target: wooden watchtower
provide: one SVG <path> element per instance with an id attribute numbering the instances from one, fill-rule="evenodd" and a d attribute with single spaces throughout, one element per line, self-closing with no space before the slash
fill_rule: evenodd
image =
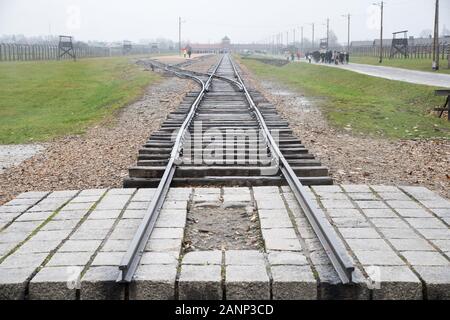
<path id="1" fill-rule="evenodd" d="M 58 55 L 58 59 L 60 59 L 67 55 L 73 58 L 74 61 L 76 61 L 76 56 L 73 45 L 73 37 L 71 36 L 65 36 L 61 35 L 59 36 Z"/>
<path id="2" fill-rule="evenodd" d="M 392 46 L 391 44 L 390 58 L 394 57 L 398 54 L 407 58 L 409 54 L 409 46 L 407 34 L 409 32 L 406 30 L 407 31 L 403 31 L 395 32 L 393 33 Z M 403 34 L 403 38 L 399 38 L 398 35 L 400 35 Z"/>

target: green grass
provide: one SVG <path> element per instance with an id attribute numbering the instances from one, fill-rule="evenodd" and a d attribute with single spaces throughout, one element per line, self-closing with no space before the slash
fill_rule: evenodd
<path id="1" fill-rule="evenodd" d="M 24 62 L 0 63 L 0 144 L 11 144 L 47 141 L 53 138 L 70 134 L 79 134 L 85 132 L 87 127 L 102 120 L 111 115 L 120 108 L 138 98 L 150 83 L 157 80 L 158 76 L 141 70 L 127 58 L 113 58 L 84 59 L 76 62 L 70 61 Z"/>
<path id="2" fill-rule="evenodd" d="M 366 64 L 373 65 L 378 65 L 408 69 L 415 70 L 433 72 L 432 67 L 432 63 L 431 59 L 392 59 L 384 58 L 382 64 L 379 63 L 379 58 L 375 57 L 363 57 L 351 56 L 351 62 L 356 63 Z M 446 59 L 440 61 L 440 69 L 438 73 L 450 74 L 450 70 L 448 67 L 448 63 Z"/>
<path id="3" fill-rule="evenodd" d="M 358 134 L 406 139 L 419 138 L 450 138 L 450 123 L 445 119 L 440 119 L 431 110 L 444 103 L 443 98 L 434 96 L 434 87 L 418 85 L 372 77 L 340 69 L 302 63 L 292 63 L 282 67 L 276 67 L 266 64 L 254 59 L 241 59 L 244 64 L 259 77 L 284 83 L 294 90 L 307 96 L 324 98 L 319 100 L 319 106 L 323 111 L 330 123 L 337 128 L 351 128 L 353 132 Z"/>

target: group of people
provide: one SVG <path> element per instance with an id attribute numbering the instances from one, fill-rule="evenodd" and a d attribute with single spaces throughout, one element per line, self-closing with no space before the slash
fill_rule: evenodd
<path id="1" fill-rule="evenodd" d="M 326 51 L 316 51 L 312 53 L 307 53 L 306 56 L 310 63 L 313 59 L 316 63 L 324 63 L 333 64 L 333 63 L 337 65 L 340 64 L 348 64 L 349 62 L 350 56 L 348 52 L 343 52 L 328 50 Z"/>
<path id="2" fill-rule="evenodd" d="M 189 59 L 190 59 L 192 55 L 192 48 L 189 46 L 187 46 L 187 47 L 183 49 L 183 55 L 185 59 L 188 55 Z"/>

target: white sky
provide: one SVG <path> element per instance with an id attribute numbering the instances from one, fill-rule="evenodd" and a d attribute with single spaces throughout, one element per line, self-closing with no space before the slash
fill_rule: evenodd
<path id="1" fill-rule="evenodd" d="M 379 18 L 372 3 L 378 0 L 204 0 L 31 0 L 0 0 L 0 34 L 48 35 L 50 29 L 52 34 L 63 34 L 74 35 L 77 40 L 85 40 L 120 41 L 126 39 L 134 41 L 152 38 L 163 37 L 178 41 L 178 16 L 182 16 L 185 21 L 183 25 L 183 40 L 189 40 L 193 42 L 217 42 L 225 35 L 229 36 L 234 43 L 260 41 L 280 32 L 290 31 L 291 38 L 293 27 L 297 29 L 297 40 L 299 27 L 305 25 L 305 37 L 311 38 L 311 23 L 316 22 L 316 39 L 324 37 L 326 28 L 324 24 L 329 16 L 331 29 L 337 34 L 339 41 L 346 42 L 347 36 L 347 21 L 342 15 L 352 13 L 352 41 L 379 38 L 378 23 Z M 417 36 L 423 29 L 433 29 L 434 9 L 434 0 L 387 0 L 385 10 L 385 37 L 390 37 L 392 32 L 408 29 L 411 35 Z M 450 29 L 450 0 L 441 0 L 441 27 L 445 25 Z"/>

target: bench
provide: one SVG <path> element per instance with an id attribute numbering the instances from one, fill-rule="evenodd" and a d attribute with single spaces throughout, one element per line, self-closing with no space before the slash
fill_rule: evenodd
<path id="1" fill-rule="evenodd" d="M 440 90 L 435 90 L 435 95 L 438 96 L 447 96 L 447 98 L 445 104 L 440 108 L 435 108 L 435 111 L 440 112 L 439 118 L 440 116 L 441 118 L 446 110 L 448 113 L 448 119 L 450 122 L 450 89 L 442 89 Z"/>

